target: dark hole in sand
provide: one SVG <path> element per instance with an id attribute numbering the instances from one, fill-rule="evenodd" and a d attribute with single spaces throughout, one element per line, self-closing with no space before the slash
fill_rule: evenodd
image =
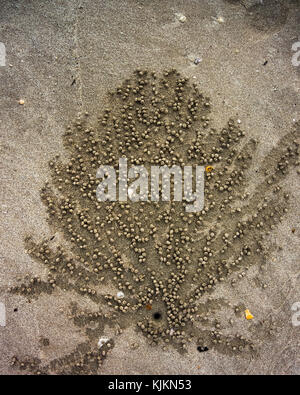
<path id="1" fill-rule="evenodd" d="M 162 317 L 161 313 L 157 312 L 156 311 L 153 315 L 153 317 L 156 321 L 157 320 L 161 319 L 161 315 Z"/>
<path id="2" fill-rule="evenodd" d="M 204 346 L 205 347 L 198 346 L 197 349 L 199 352 L 204 352 L 209 350 L 208 347 Z"/>

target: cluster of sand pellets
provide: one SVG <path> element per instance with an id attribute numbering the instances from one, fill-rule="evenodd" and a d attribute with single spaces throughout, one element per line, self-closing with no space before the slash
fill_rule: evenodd
<path id="1" fill-rule="evenodd" d="M 68 127 L 64 137 L 66 154 L 63 158 L 57 157 L 50 162 L 51 180 L 41 191 L 41 197 L 48 210 L 49 224 L 54 233 L 63 235 L 63 242 L 54 248 L 49 240 L 35 241 L 33 236 L 26 239 L 26 248 L 29 254 L 48 269 L 48 278 L 43 280 L 34 275 L 21 285 L 11 288 L 11 292 L 21 294 L 31 299 L 43 293 L 55 293 L 57 288 L 87 297 L 99 306 L 99 311 L 81 311 L 74 302 L 71 317 L 75 324 L 85 328 L 89 341 L 81 345 L 71 354 L 53 361 L 49 365 L 41 366 L 40 362 L 31 358 L 14 357 L 12 364 L 35 373 L 95 373 L 114 346 L 113 339 L 99 349 L 96 342 L 106 325 L 116 328 L 116 336 L 132 325 L 147 338 L 150 343 L 163 348 L 175 347 L 179 352 L 186 352 L 189 343 L 195 344 L 200 352 L 215 349 L 231 355 L 256 352 L 255 342 L 241 335 L 229 336 L 223 333 L 223 327 L 215 316 L 215 310 L 226 301 L 212 299 L 210 295 L 221 282 L 231 282 L 234 272 L 238 273 L 237 279 L 243 278 L 251 265 L 265 265 L 268 254 L 266 239 L 288 210 L 289 195 L 280 185 L 292 166 L 299 165 L 297 137 L 300 129 L 298 123 L 265 158 L 259 171 L 262 180 L 254 191 L 249 191 L 249 169 L 258 143 L 244 134 L 238 121 L 230 120 L 220 131 L 211 127 L 211 101 L 199 92 L 198 87 L 173 69 L 160 74 L 139 70 L 114 91 L 109 93 L 106 107 L 96 121 L 87 113 L 81 115 Z M 95 175 L 100 165 L 107 164 L 118 168 L 118 161 L 123 155 L 128 159 L 128 165 L 143 165 L 148 168 L 153 165 L 205 165 L 205 205 L 201 212 L 187 213 L 185 209 L 186 202 L 164 201 L 132 202 L 98 202 L 95 191 L 99 182 Z M 243 314 L 245 306 L 232 306 L 236 314 Z M 102 292 L 108 284 L 115 291 L 111 293 Z"/>

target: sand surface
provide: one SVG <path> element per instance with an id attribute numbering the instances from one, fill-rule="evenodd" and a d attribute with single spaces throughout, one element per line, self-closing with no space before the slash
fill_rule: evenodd
<path id="1" fill-rule="evenodd" d="M 0 1 L 0 41 L 6 45 L 6 67 L 0 67 L 0 165 L 1 177 L 0 220 L 0 301 L 6 308 L 6 326 L 0 326 L 0 374 L 21 374 L 9 365 L 13 355 L 38 357 L 45 363 L 71 352 L 78 344 L 87 340 L 84 332 L 68 319 L 70 303 L 78 296 L 61 290 L 28 302 L 23 296 L 9 294 L 8 290 L 28 274 L 45 275 L 44 268 L 25 253 L 24 239 L 29 233 L 41 237 L 52 237 L 46 221 L 46 212 L 38 192 L 49 177 L 48 161 L 57 153 L 63 154 L 62 136 L 66 126 L 79 112 L 100 113 L 107 90 L 117 86 L 138 67 L 159 71 L 172 67 L 193 80 L 204 94 L 210 97 L 214 108 L 215 127 L 223 126 L 231 116 L 238 117 L 246 134 L 259 140 L 260 146 L 256 159 L 259 163 L 267 152 L 299 121 L 300 66 L 292 65 L 292 45 L 300 40 L 300 1 L 250 0 L 239 1 L 177 0 L 84 0 L 68 2 L 60 0 L 46 1 Z M 291 195 L 291 209 L 273 234 L 274 250 L 264 273 L 254 266 L 234 289 L 226 284 L 216 290 L 214 297 L 221 297 L 232 303 L 249 305 L 264 335 L 258 340 L 259 352 L 255 357 L 225 355 L 213 350 L 199 354 L 194 343 L 189 344 L 187 353 L 181 354 L 172 348 L 163 351 L 160 347 L 153 347 L 130 327 L 117 337 L 107 327 L 104 335 L 114 337 L 115 346 L 101 368 L 101 374 L 300 374 L 299 326 L 293 326 L 291 305 L 300 300 L 299 243 L 299 174 L 294 170 L 285 181 Z M 250 334 L 252 324 L 236 318 L 235 328 Z M 266 335 L 264 323 L 271 321 L 276 329 L 271 337 Z M 49 346 L 40 345 L 42 337 L 50 340 Z M 178 20 L 178 12 L 187 18 L 183 23 Z M 134 351 L 130 345 L 136 341 L 140 346 Z M 258 283 L 268 284 L 266 289 L 259 288 Z M 200 58 L 201 62 L 195 66 L 194 58 Z"/>

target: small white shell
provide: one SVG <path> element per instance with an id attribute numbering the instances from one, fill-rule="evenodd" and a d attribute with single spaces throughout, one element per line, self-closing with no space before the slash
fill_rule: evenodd
<path id="1" fill-rule="evenodd" d="M 98 347 L 100 348 L 109 341 L 109 338 L 105 337 L 103 337 L 99 339 L 98 343 Z"/>
<path id="2" fill-rule="evenodd" d="M 117 298 L 122 299 L 120 298 L 124 298 L 125 295 L 124 294 L 122 291 L 119 291 L 117 294 Z"/>
<path id="3" fill-rule="evenodd" d="M 175 15 L 176 19 L 182 23 L 184 23 L 186 20 L 187 19 L 186 16 L 181 13 L 176 13 Z"/>
<path id="4" fill-rule="evenodd" d="M 225 20 L 222 16 L 214 17 L 212 16 L 211 18 L 217 22 L 220 23 L 224 23 L 225 21 Z"/>

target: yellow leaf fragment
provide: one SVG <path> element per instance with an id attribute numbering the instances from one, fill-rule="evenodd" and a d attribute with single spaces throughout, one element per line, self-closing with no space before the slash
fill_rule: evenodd
<path id="1" fill-rule="evenodd" d="M 247 320 L 250 320 L 254 318 L 254 317 L 248 309 L 246 309 L 245 312 L 245 316 Z"/>

